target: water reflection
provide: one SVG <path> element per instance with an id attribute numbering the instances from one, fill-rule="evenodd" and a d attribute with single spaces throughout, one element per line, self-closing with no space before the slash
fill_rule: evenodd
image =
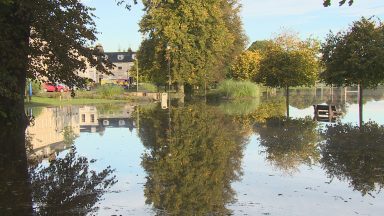
<path id="1" fill-rule="evenodd" d="M 323 211 L 317 215 L 333 214 L 338 215 L 359 213 L 367 215 L 382 212 L 383 193 L 379 194 L 384 184 L 383 151 L 384 142 L 383 127 L 374 123 L 365 124 L 361 129 L 352 125 L 337 124 L 326 127 L 330 123 L 313 122 L 313 104 L 333 104 L 345 114 L 340 117 L 341 122 L 358 122 L 357 95 L 352 92 L 345 93 L 343 89 L 291 90 L 290 108 L 293 119 L 287 118 L 284 92 L 277 91 L 275 96 L 266 95 L 255 101 L 229 101 L 208 105 L 204 103 L 184 104 L 163 109 L 159 105 L 149 106 L 137 106 L 121 104 L 89 106 L 55 107 L 33 108 L 31 112 L 35 117 L 34 125 L 27 129 L 31 148 L 28 158 L 36 160 L 29 176 L 26 160 L 19 150 L 3 159 L 5 150 L 0 151 L 0 215 L 13 215 L 52 214 L 68 207 L 68 212 L 59 212 L 65 215 L 81 214 L 122 215 L 218 215 L 235 214 L 261 215 L 269 213 L 275 215 L 307 215 L 320 206 Z M 366 116 L 373 118 L 380 124 L 384 123 L 382 112 L 383 101 L 383 91 L 367 91 L 365 92 Z M 115 192 L 105 194 L 104 201 L 95 201 L 101 199 L 104 186 L 110 187 Z M 76 151 L 83 156 L 100 159 L 95 163 L 77 155 Z M 116 179 L 112 173 L 112 168 L 105 168 L 110 164 L 118 170 Z M 75 154 L 74 159 L 64 159 L 63 153 Z M 67 182 L 74 182 L 77 187 L 66 187 Z M 90 170 L 95 167 L 101 172 L 93 174 Z M 306 207 L 296 207 L 296 203 L 304 203 Z M 318 127 L 325 127 L 321 135 Z M 50 188 L 54 188 L 55 193 L 50 193 Z M 58 209 L 62 202 L 65 208 Z M 83 177 L 84 170 L 89 174 Z M 117 178 L 120 182 L 113 185 Z M 4 140 L 13 140 L 9 136 Z M 89 185 L 95 185 L 94 190 Z M 77 150 L 72 151 L 74 145 Z"/>
<path id="2" fill-rule="evenodd" d="M 33 124 L 27 128 L 26 132 L 30 147 L 34 151 L 30 151 L 29 159 L 40 161 L 45 158 L 54 159 L 58 153 L 68 148 L 72 145 L 65 142 L 68 129 L 77 137 L 82 133 L 86 132 L 93 133 L 98 133 L 102 136 L 104 134 L 105 128 L 115 127 L 126 128 L 131 132 L 135 127 L 135 123 L 131 115 L 136 107 L 132 105 L 116 104 L 112 105 L 108 104 L 95 106 L 75 106 L 34 108 L 30 108 L 27 110 L 30 115 L 33 115 Z"/>
<path id="3" fill-rule="evenodd" d="M 320 153 L 317 147 L 318 137 L 317 124 L 308 117 L 306 118 L 295 119 L 277 118 L 267 118 L 265 123 L 260 123 L 255 125 L 255 132 L 259 134 L 260 145 L 264 147 L 267 160 L 275 167 L 287 174 L 292 174 L 299 171 L 298 167 L 303 164 L 310 166 L 316 163 L 320 160 Z"/>
<path id="4" fill-rule="evenodd" d="M 331 125 L 327 127 L 323 134 L 325 140 L 321 147 L 322 158 L 321 163 L 328 175 L 330 179 L 336 178 L 343 181 L 348 181 L 351 187 L 358 191 L 363 195 L 369 194 L 375 196 L 371 193 L 375 191 L 378 193 L 384 186 L 384 126 L 378 124 L 373 122 L 367 122 L 360 127 L 349 124 L 341 124 Z"/>
<path id="5" fill-rule="evenodd" d="M 227 215 L 232 212 L 227 208 L 227 204 L 234 201 L 235 193 L 231 186 L 232 182 L 239 180 L 242 174 L 241 163 L 243 148 L 248 139 L 240 124 L 227 115 L 223 114 L 218 108 L 207 106 L 203 104 L 195 104 L 182 107 L 173 107 L 171 112 L 158 109 L 152 110 L 143 110 L 140 115 L 140 129 L 139 134 L 144 146 L 149 150 L 143 157 L 142 165 L 147 173 L 147 180 L 145 187 L 146 204 L 153 204 L 156 214 L 187 215 Z"/>
<path id="6" fill-rule="evenodd" d="M 39 165 L 30 169 L 32 192 L 32 198 L 35 208 L 35 215 L 86 215 L 97 211 L 96 203 L 100 200 L 102 196 L 110 187 L 116 183 L 115 176 L 111 176 L 114 171 L 109 166 L 98 173 L 90 169 L 89 165 L 95 161 L 86 159 L 88 158 L 78 156 L 75 148 L 71 148 L 64 158 L 55 159 L 50 162 L 49 166 Z"/>

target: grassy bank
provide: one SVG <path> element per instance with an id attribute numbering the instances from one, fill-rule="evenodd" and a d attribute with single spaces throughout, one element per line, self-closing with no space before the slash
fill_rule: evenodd
<path id="1" fill-rule="evenodd" d="M 102 99 L 96 99 L 76 98 L 64 99 L 60 100 L 59 98 L 36 97 L 32 97 L 32 101 L 30 102 L 25 102 L 26 105 L 31 106 L 41 106 L 50 105 L 54 106 L 69 105 L 80 105 L 93 104 L 114 103 L 126 103 L 129 101 L 127 100 L 122 100 Z"/>

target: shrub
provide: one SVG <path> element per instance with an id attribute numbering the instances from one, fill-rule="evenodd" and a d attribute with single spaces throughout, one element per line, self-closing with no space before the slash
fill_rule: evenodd
<path id="1" fill-rule="evenodd" d="M 242 81 L 226 80 L 222 82 L 221 82 L 216 90 L 219 95 L 224 97 L 228 99 L 249 98 L 254 98 L 259 96 L 260 92 L 260 87 L 257 85 L 249 81 Z"/>
<path id="2" fill-rule="evenodd" d="M 121 96 L 124 92 L 124 91 L 123 87 L 116 85 L 112 85 L 104 84 L 106 85 L 102 85 L 96 88 L 96 93 L 102 98 L 108 99 L 109 98 L 117 97 Z"/>
<path id="3" fill-rule="evenodd" d="M 153 92 L 157 92 L 157 87 L 154 85 L 150 83 L 139 83 L 139 90 L 142 91 Z"/>

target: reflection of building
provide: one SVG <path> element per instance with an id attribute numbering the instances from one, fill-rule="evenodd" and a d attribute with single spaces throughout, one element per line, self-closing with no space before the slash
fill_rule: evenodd
<path id="1" fill-rule="evenodd" d="M 130 105 L 123 106 L 119 106 L 114 108 L 112 107 L 101 107 L 100 106 L 98 110 L 95 106 L 84 106 L 79 108 L 79 112 L 80 132 L 88 132 L 93 133 L 97 132 L 101 134 L 104 132 L 105 128 L 113 127 L 114 128 L 129 128 L 131 131 L 135 127 L 133 119 L 132 114 L 134 110 L 134 106 Z"/>
<path id="2" fill-rule="evenodd" d="M 97 118 L 98 120 L 98 115 L 96 107 L 92 106 L 84 106 L 79 108 L 79 117 L 80 131 L 83 132 L 98 132 L 98 123 Z"/>
<path id="3" fill-rule="evenodd" d="M 42 108 L 41 113 L 35 117 L 33 124 L 27 128 L 27 133 L 30 138 L 31 145 L 35 156 L 44 158 L 49 156 L 53 153 L 60 151 L 68 147 L 64 142 L 64 132 L 66 127 L 70 127 L 71 131 L 76 135 L 79 135 L 80 132 L 78 112 L 78 109 L 73 107 L 49 107 L 45 108 Z"/>

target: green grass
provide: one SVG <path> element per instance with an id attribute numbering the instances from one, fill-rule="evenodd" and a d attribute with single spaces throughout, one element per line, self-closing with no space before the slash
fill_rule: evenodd
<path id="1" fill-rule="evenodd" d="M 94 104 L 113 103 L 125 103 L 128 101 L 126 100 L 121 100 L 101 99 L 87 99 L 83 98 L 63 99 L 61 100 L 57 98 L 52 98 L 36 97 L 32 97 L 32 102 L 25 102 L 26 105 L 31 106 L 38 106 L 51 105 L 55 106 L 66 105 L 79 105 Z"/>
<path id="2" fill-rule="evenodd" d="M 260 87 L 257 85 L 249 81 L 243 81 L 225 80 L 218 85 L 218 88 L 212 93 L 220 97 L 223 97 L 227 99 L 236 99 L 251 98 L 255 98 L 259 96 L 260 94 Z"/>
<path id="3" fill-rule="evenodd" d="M 124 93 L 124 91 L 123 87 L 116 85 L 103 85 L 96 88 L 96 92 L 101 98 L 106 99 L 116 97 L 118 97 Z"/>
<path id="4" fill-rule="evenodd" d="M 157 87 L 154 85 L 150 83 L 139 83 L 139 91 L 153 92 L 157 92 Z"/>

